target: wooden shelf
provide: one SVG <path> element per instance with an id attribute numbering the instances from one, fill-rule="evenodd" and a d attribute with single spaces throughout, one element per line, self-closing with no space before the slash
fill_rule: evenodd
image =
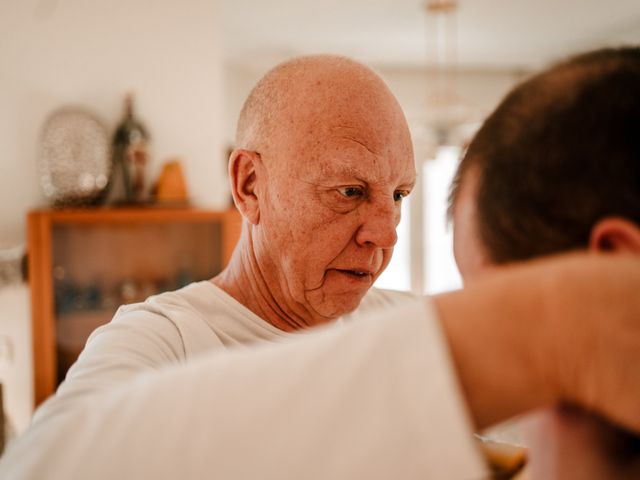
<path id="1" fill-rule="evenodd" d="M 187 281 L 203 279 L 216 274 L 228 263 L 241 231 L 241 218 L 237 210 L 217 211 L 192 208 L 124 207 L 108 208 L 43 209 L 29 212 L 27 222 L 29 281 L 31 298 L 34 363 L 34 390 L 36 407 L 56 390 L 58 381 L 78 353 L 78 344 L 82 344 L 92 329 L 109 320 L 118 304 L 137 300 L 160 289 L 174 289 Z M 92 298 L 100 295 L 111 299 Z"/>
<path id="2" fill-rule="evenodd" d="M 152 206 L 148 207 L 90 208 L 74 208 L 33 210 L 30 214 L 45 215 L 57 223 L 123 223 L 127 224 L 138 223 L 165 222 L 195 222 L 199 221 L 206 222 L 228 218 L 238 219 L 238 212 L 234 209 L 223 211 L 180 207 L 172 208 Z"/>

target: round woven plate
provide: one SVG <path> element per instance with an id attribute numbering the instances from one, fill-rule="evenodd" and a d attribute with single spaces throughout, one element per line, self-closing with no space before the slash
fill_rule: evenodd
<path id="1" fill-rule="evenodd" d="M 41 187 L 46 197 L 56 205 L 79 205 L 96 203 L 102 198 L 108 184 L 111 171 L 110 144 L 107 129 L 94 115 L 82 109 L 66 107 L 54 111 L 44 123 L 41 140 L 41 153 L 39 165 Z"/>

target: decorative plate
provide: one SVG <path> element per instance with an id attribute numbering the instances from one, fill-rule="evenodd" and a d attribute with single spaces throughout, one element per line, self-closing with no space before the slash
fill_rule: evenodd
<path id="1" fill-rule="evenodd" d="M 41 152 L 39 165 L 40 183 L 46 197 L 55 205 L 80 205 L 95 204 L 101 200 L 108 184 L 111 171 L 110 144 L 107 130 L 100 120 L 90 113 L 80 108 L 66 107 L 54 111 L 46 120 L 43 127 L 41 141 Z"/>

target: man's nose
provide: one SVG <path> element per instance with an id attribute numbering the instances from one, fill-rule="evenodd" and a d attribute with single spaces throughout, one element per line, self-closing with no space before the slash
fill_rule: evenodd
<path id="1" fill-rule="evenodd" d="M 361 225 L 356 234 L 356 242 L 360 245 L 373 245 L 379 248 L 393 248 L 397 241 L 397 237 L 396 228 L 400 220 L 400 207 L 393 202 L 389 202 L 372 204 L 368 205 L 368 209 L 364 213 L 364 217 Z"/>

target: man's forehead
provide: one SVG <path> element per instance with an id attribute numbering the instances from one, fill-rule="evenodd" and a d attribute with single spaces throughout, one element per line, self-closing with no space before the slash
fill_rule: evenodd
<path id="1" fill-rule="evenodd" d="M 407 175 L 415 172 L 413 153 L 410 137 L 404 133 L 400 127 L 391 132 L 387 129 L 355 122 L 319 122 L 312 126 L 299 144 L 297 155 L 302 166 L 326 175 L 363 175 L 370 171 L 383 171 L 390 174 Z"/>
<path id="2" fill-rule="evenodd" d="M 360 153 L 357 149 L 344 146 L 344 148 L 337 148 L 331 149 L 308 162 L 306 171 L 319 179 L 336 180 L 357 180 L 369 183 L 392 181 L 410 186 L 415 182 L 416 172 L 412 156 L 394 157 L 375 154 L 362 148 Z"/>
<path id="3" fill-rule="evenodd" d="M 415 177 L 415 170 L 411 140 L 405 118 L 399 105 L 382 81 L 369 70 L 358 67 L 349 75 L 329 76 L 323 71 L 318 72 L 318 82 L 300 82 L 297 87 L 287 91 L 286 95 L 297 100 L 283 103 L 276 122 L 277 127 L 264 141 L 271 146 L 272 157 L 281 159 L 279 169 L 285 175 L 303 176 L 315 182 L 324 177 L 358 179 L 371 182 L 378 181 L 411 183 Z"/>

